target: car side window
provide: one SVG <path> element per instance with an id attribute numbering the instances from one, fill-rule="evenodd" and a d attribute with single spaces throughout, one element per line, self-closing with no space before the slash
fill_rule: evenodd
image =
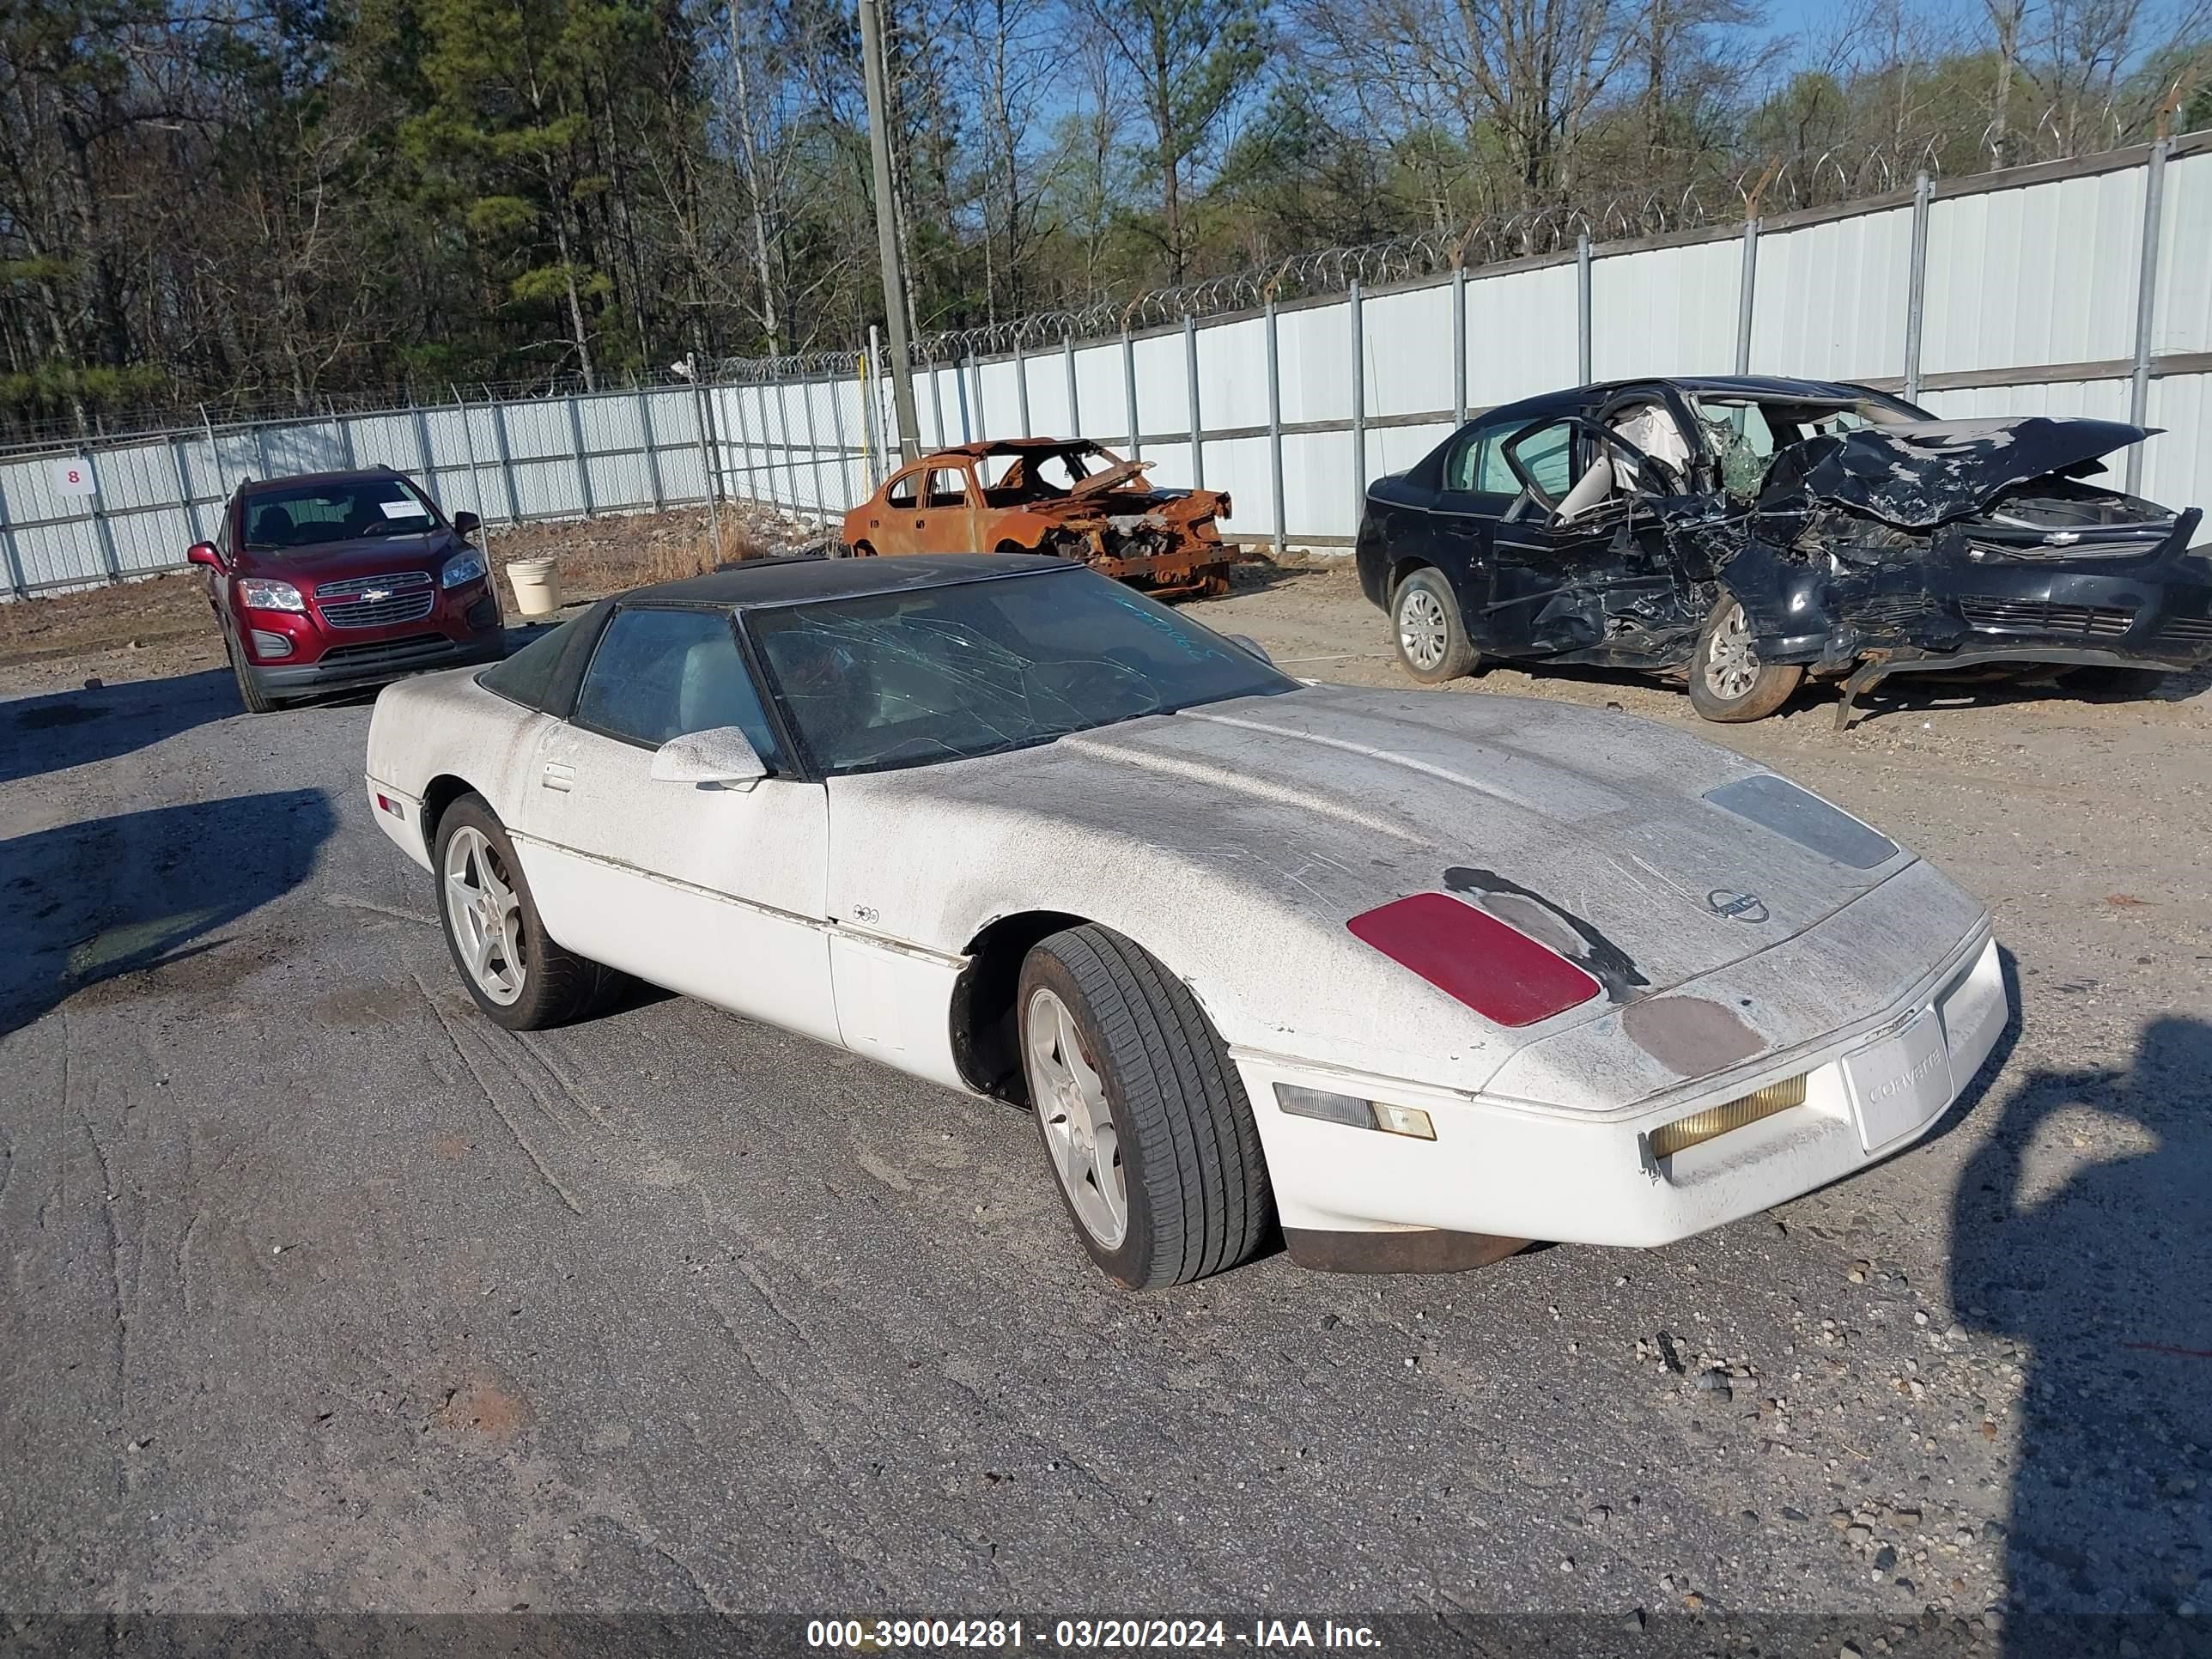
<path id="1" fill-rule="evenodd" d="M 1445 488 L 1454 491 L 1513 496 L 1520 494 L 1522 486 L 1504 454 L 1504 446 L 1516 428 L 1515 425 L 1484 427 L 1467 434 L 1446 458 Z"/>
<path id="2" fill-rule="evenodd" d="M 742 729 L 771 772 L 776 769 L 773 731 L 737 646 L 732 617 L 727 611 L 641 608 L 621 610 L 610 623 L 582 681 L 575 714 L 576 723 L 607 734 L 655 747 L 684 733 L 734 726 Z"/>
<path id="3" fill-rule="evenodd" d="M 1565 497 L 1575 482 L 1572 458 L 1573 426 L 1562 421 L 1533 430 L 1505 447 L 1514 453 L 1531 483 L 1554 504 Z"/>
<path id="4" fill-rule="evenodd" d="M 885 488 L 885 501 L 889 506 L 900 508 L 913 508 L 918 506 L 920 499 L 920 486 L 923 474 L 918 471 L 894 478 Z"/>
<path id="5" fill-rule="evenodd" d="M 967 505 L 967 491 L 964 471 L 956 468 L 941 468 L 930 471 L 926 505 L 932 508 L 958 508 Z"/>

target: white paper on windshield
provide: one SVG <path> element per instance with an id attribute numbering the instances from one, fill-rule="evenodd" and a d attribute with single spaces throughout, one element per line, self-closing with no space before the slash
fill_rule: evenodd
<path id="1" fill-rule="evenodd" d="M 380 504 L 382 512 L 387 519 L 397 520 L 428 518 L 428 511 L 420 504 L 411 500 L 385 501 Z"/>

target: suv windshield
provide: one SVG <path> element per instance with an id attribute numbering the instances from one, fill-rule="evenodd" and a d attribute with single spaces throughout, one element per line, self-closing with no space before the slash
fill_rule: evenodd
<path id="1" fill-rule="evenodd" d="M 1134 718 L 1241 696 L 1287 692 L 1297 684 L 1234 644 L 1143 596 L 1084 568 L 748 612 L 747 620 L 779 698 L 817 770 L 825 775 L 885 769 L 996 753 Z"/>
<path id="2" fill-rule="evenodd" d="M 436 512 L 407 479 L 394 477 L 272 486 L 253 491 L 244 503 L 246 546 L 254 550 L 280 553 L 372 537 L 421 535 L 436 527 Z"/>

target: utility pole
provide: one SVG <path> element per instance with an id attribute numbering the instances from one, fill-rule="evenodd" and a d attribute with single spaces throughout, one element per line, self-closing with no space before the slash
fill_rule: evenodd
<path id="1" fill-rule="evenodd" d="M 889 130 L 889 103 L 879 0 L 859 0 L 859 15 L 863 48 L 865 82 L 873 167 L 875 211 L 890 346 L 890 370 L 901 453 L 906 461 L 919 459 L 918 428 L 911 374 L 905 283 L 897 233 Z"/>

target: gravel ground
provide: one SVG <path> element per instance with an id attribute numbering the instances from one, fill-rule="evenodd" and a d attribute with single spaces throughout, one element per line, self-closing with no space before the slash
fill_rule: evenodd
<path id="1" fill-rule="evenodd" d="M 647 996 L 582 1027 L 513 1037 L 474 1014 L 432 921 L 428 883 L 375 833 L 358 791 L 366 699 L 248 720 L 220 666 L 150 646 L 0 668 L 0 1221 L 9 1263 L 0 1318 L 0 1609 L 27 1613 L 647 1608 L 865 1613 L 1582 1610 L 1604 1632 L 1723 1631 L 1731 1614 L 1842 1615 L 1865 1656 L 1923 1632 L 1974 1651 L 2193 1650 L 2212 1614 L 2212 699 L 2200 678 L 2142 702 L 1923 689 L 1886 695 L 1844 736 L 1817 697 L 1758 726 L 1701 728 L 1910 840 L 1992 905 L 2022 1010 L 1996 1073 L 1931 1141 L 1850 1182 L 1662 1251 L 1544 1248 L 1468 1276 L 1366 1279 L 1306 1274 L 1279 1255 L 1185 1290 L 1133 1297 L 1101 1281 L 1073 1242 L 1025 1119 L 682 1000 Z M 1313 677 L 1397 684 L 1381 623 L 1340 567 L 1269 572 L 1197 612 Z M 1679 692 L 1628 678 L 1498 672 L 1436 694 L 1563 696 L 1695 726 Z M 2052 1622 L 2061 1613 L 2143 1614 L 2137 1634 Z"/>

